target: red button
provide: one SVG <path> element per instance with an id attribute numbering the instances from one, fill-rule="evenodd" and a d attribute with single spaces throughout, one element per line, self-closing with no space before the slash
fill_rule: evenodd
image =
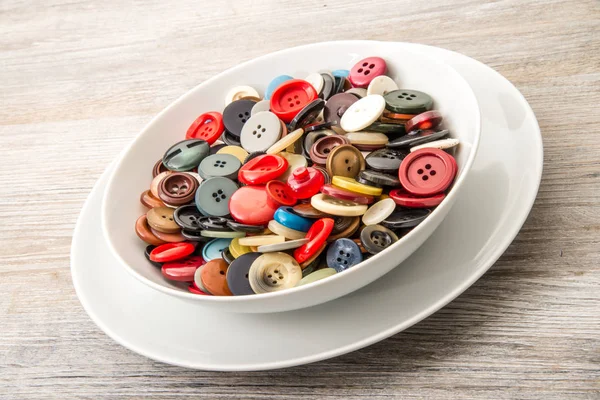
<path id="1" fill-rule="evenodd" d="M 190 126 L 186 134 L 186 139 L 202 139 L 206 141 L 210 144 L 212 144 L 220 137 L 224 130 L 224 125 L 221 113 L 217 112 L 208 112 L 199 116 Z"/>
<path id="2" fill-rule="evenodd" d="M 349 79 L 354 87 L 365 88 L 367 87 L 373 78 L 385 74 L 387 68 L 385 60 L 379 57 L 369 57 L 360 61 L 351 68 L 349 75 Z"/>
<path id="3" fill-rule="evenodd" d="M 307 199 L 318 193 L 325 180 L 323 174 L 315 168 L 309 167 L 299 167 L 294 170 L 292 174 L 288 178 L 288 184 L 298 199 Z"/>
<path id="4" fill-rule="evenodd" d="M 312 257 L 321 247 L 329 236 L 333 229 L 334 225 L 334 220 L 330 218 L 323 218 L 316 221 L 310 228 L 305 237 L 309 242 L 296 249 L 294 252 L 294 257 L 298 263 L 302 263 Z"/>
<path id="5" fill-rule="evenodd" d="M 309 103 L 317 98 L 318 94 L 311 84 L 301 79 L 292 79 L 281 84 L 271 95 L 270 106 L 271 111 L 275 114 L 282 120 L 287 123 L 291 122 L 294 117 Z"/>
<path id="6" fill-rule="evenodd" d="M 275 212 L 279 206 L 274 202 L 270 201 L 265 186 L 243 186 L 232 195 L 229 204 L 230 215 L 238 222 L 250 225 L 266 225 L 273 217 Z"/>
<path id="7" fill-rule="evenodd" d="M 402 162 L 399 169 L 399 179 L 403 187 L 409 192 L 417 196 L 429 196 L 440 193 L 446 190 L 453 181 L 457 171 L 455 161 L 452 156 L 440 149 L 428 148 L 424 148 L 409 154 Z"/>
<path id="8" fill-rule="evenodd" d="M 192 293 L 200 295 L 208 295 L 210 294 L 206 293 L 200 289 L 196 286 L 195 282 L 193 282 L 188 286 L 188 290 Z"/>
<path id="9" fill-rule="evenodd" d="M 204 259 L 200 256 L 192 256 L 176 261 L 163 264 L 161 269 L 163 276 L 171 280 L 189 282 L 194 280 L 194 275 L 198 267 L 206 263 Z"/>
<path id="10" fill-rule="evenodd" d="M 441 122 L 443 118 L 441 114 L 438 111 L 432 110 L 417 115 L 405 123 L 405 128 L 406 132 L 410 132 L 416 130 L 428 130 L 436 128 Z"/>
<path id="11" fill-rule="evenodd" d="M 190 243 L 184 242 L 180 242 L 176 243 L 168 243 L 158 246 L 151 251 L 149 256 L 150 260 L 162 263 L 178 260 L 186 257 L 193 253 L 195 249 L 194 245 Z"/>
<path id="12" fill-rule="evenodd" d="M 238 172 L 238 180 L 245 184 L 264 184 L 282 175 L 288 169 L 288 161 L 281 156 L 268 154 L 255 157 L 242 166 Z"/>
<path id="13" fill-rule="evenodd" d="M 266 188 L 267 193 L 271 201 L 275 203 L 278 207 L 282 205 L 285 206 L 292 206 L 297 203 L 297 199 L 294 193 L 290 187 L 284 183 L 280 181 L 271 181 L 267 183 Z"/>
<path id="14" fill-rule="evenodd" d="M 344 200 L 352 201 L 357 203 L 366 205 L 374 202 L 374 198 L 373 196 L 361 194 L 337 187 L 330 184 L 326 184 L 321 187 L 320 191 L 325 194 Z"/>
<path id="15" fill-rule="evenodd" d="M 401 206 L 409 208 L 430 208 L 435 207 L 441 203 L 446 196 L 444 193 L 442 193 L 427 197 L 422 197 L 416 196 L 402 189 L 397 189 L 390 191 L 389 196 L 393 199 L 395 203 Z"/>

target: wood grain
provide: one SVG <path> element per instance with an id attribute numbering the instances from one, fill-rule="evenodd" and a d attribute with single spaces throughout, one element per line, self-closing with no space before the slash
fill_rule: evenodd
<path id="1" fill-rule="evenodd" d="M 86 399 L 203 397 L 213 399 L 363 399 L 386 398 L 417 399 L 600 399 L 600 111 L 600 3 L 594 0 L 398 1 L 293 1 L 289 0 L 197 2 L 125 1 L 4 1 L 0 2 L 0 76 L 2 85 L 0 115 L 0 220 L 0 399 Z M 518 237 L 492 269 L 454 302 L 423 322 L 383 342 L 339 358 L 287 370 L 258 373 L 209 373 L 182 369 L 150 361 L 117 345 L 94 325 L 78 303 L 70 280 L 68 255 L 73 227 L 82 204 L 99 175 L 154 114 L 193 86 L 231 66 L 269 52 L 301 44 L 334 39 L 369 39 L 418 42 L 453 49 L 491 65 L 515 84 L 530 102 L 542 128 L 545 151 L 544 174 L 539 195 L 529 218 Z"/>

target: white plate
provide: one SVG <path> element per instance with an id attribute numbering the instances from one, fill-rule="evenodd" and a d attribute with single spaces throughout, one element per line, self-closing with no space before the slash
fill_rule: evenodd
<path id="1" fill-rule="evenodd" d="M 543 153 L 540 131 L 531 109 L 517 89 L 499 74 L 482 64 L 465 56 L 445 50 L 414 44 L 414 48 L 443 59 L 461 72 L 473 87 L 481 107 L 483 132 L 478 156 L 453 209 L 445 220 L 425 244 L 399 267 L 373 283 L 345 297 L 308 309 L 272 314 L 234 314 L 219 312 L 163 294 L 148 287 L 128 274 L 110 253 L 98 223 L 100 205 L 106 183 L 107 173 L 100 179 L 83 208 L 74 233 L 71 256 L 72 276 L 77 293 L 88 314 L 103 331 L 125 347 L 155 360 L 186 367 L 210 370 L 261 370 L 288 367 L 322 360 L 361 348 L 400 332 L 441 308 L 469 287 L 497 260 L 519 231 L 533 204 L 541 177 Z M 425 274 L 429 279 L 416 279 Z"/>

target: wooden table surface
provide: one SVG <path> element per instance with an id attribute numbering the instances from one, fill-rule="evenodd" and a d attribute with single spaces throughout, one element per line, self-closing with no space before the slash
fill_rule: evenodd
<path id="1" fill-rule="evenodd" d="M 600 4 L 597 0 L 573 1 L 558 0 L 430 1 L 294 1 L 290 0 L 197 2 L 191 1 L 0 1 L 0 74 L 2 106 L 0 110 L 0 246 L 0 399 L 84 398 L 95 399 L 136 398 L 171 399 L 198 396 L 214 399 L 368 399 L 390 397 L 406 399 L 600 399 Z M 69 270 L 69 252 L 73 228 L 84 200 L 103 170 L 156 113 L 195 85 L 240 62 L 290 46 L 335 39 L 370 39 L 419 42 L 451 49 L 485 62 L 511 80 L 529 101 L 540 123 L 545 147 L 544 173 L 537 201 L 519 236 L 489 272 L 455 301 L 426 320 L 378 344 L 335 359 L 279 371 L 247 373 L 213 373 L 182 369 L 149 360 L 114 343 L 87 316 L 74 293 Z"/>

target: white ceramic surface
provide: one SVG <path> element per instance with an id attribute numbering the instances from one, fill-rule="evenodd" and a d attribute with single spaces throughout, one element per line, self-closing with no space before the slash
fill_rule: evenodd
<path id="1" fill-rule="evenodd" d="M 71 256 L 72 277 L 77 294 L 83 306 L 95 323 L 112 338 L 131 350 L 156 360 L 185 367 L 212 370 L 259 370 L 288 367 L 317 361 L 343 354 L 375 343 L 411 326 L 444 306 L 470 286 L 497 260 L 517 234 L 533 205 L 541 178 L 543 155 L 540 131 L 532 111 L 520 93 L 499 74 L 473 59 L 446 50 L 413 44 L 414 49 L 442 58 L 453 65 L 473 86 L 482 110 L 482 141 L 477 159 L 453 210 L 427 242 L 400 266 L 375 282 L 345 297 L 311 308 L 283 313 L 257 314 L 225 313 L 168 296 L 150 288 L 130 276 L 110 253 L 98 223 L 99 210 L 109 171 L 100 179 L 83 208 L 74 233 Z"/>
<path id="2" fill-rule="evenodd" d="M 373 281 L 400 264 L 424 242 L 443 220 L 454 203 L 476 154 L 480 133 L 480 115 L 476 98 L 466 81 L 448 65 L 415 50 L 409 44 L 365 41 L 342 41 L 321 43 L 289 49 L 258 58 L 231 69 L 203 83 L 180 98 L 158 115 L 142 132 L 123 154 L 109 180 L 102 207 L 102 223 L 110 248 L 129 272 L 146 284 L 165 293 L 201 304 L 206 304 L 228 311 L 258 313 L 283 311 L 312 306 L 343 296 Z M 184 138 L 188 126 L 202 112 L 223 109 L 222 102 L 228 90 L 235 85 L 248 84 L 263 92 L 266 85 L 273 77 L 284 73 L 302 77 L 315 70 L 349 68 L 365 56 L 383 56 L 388 64 L 388 74 L 398 82 L 400 87 L 421 90 L 431 95 L 435 102 L 435 106 L 444 116 L 444 125 L 462 142 L 455 154 L 460 169 L 451 192 L 426 220 L 392 246 L 359 265 L 331 277 L 312 284 L 283 291 L 259 295 L 222 297 L 214 296 L 199 296 L 189 293 L 182 285 L 164 279 L 159 270 L 149 265 L 144 256 L 144 243 L 138 239 L 133 229 L 136 219 L 146 211 L 138 201 L 139 195 L 150 184 L 152 167 L 170 145 Z"/>

